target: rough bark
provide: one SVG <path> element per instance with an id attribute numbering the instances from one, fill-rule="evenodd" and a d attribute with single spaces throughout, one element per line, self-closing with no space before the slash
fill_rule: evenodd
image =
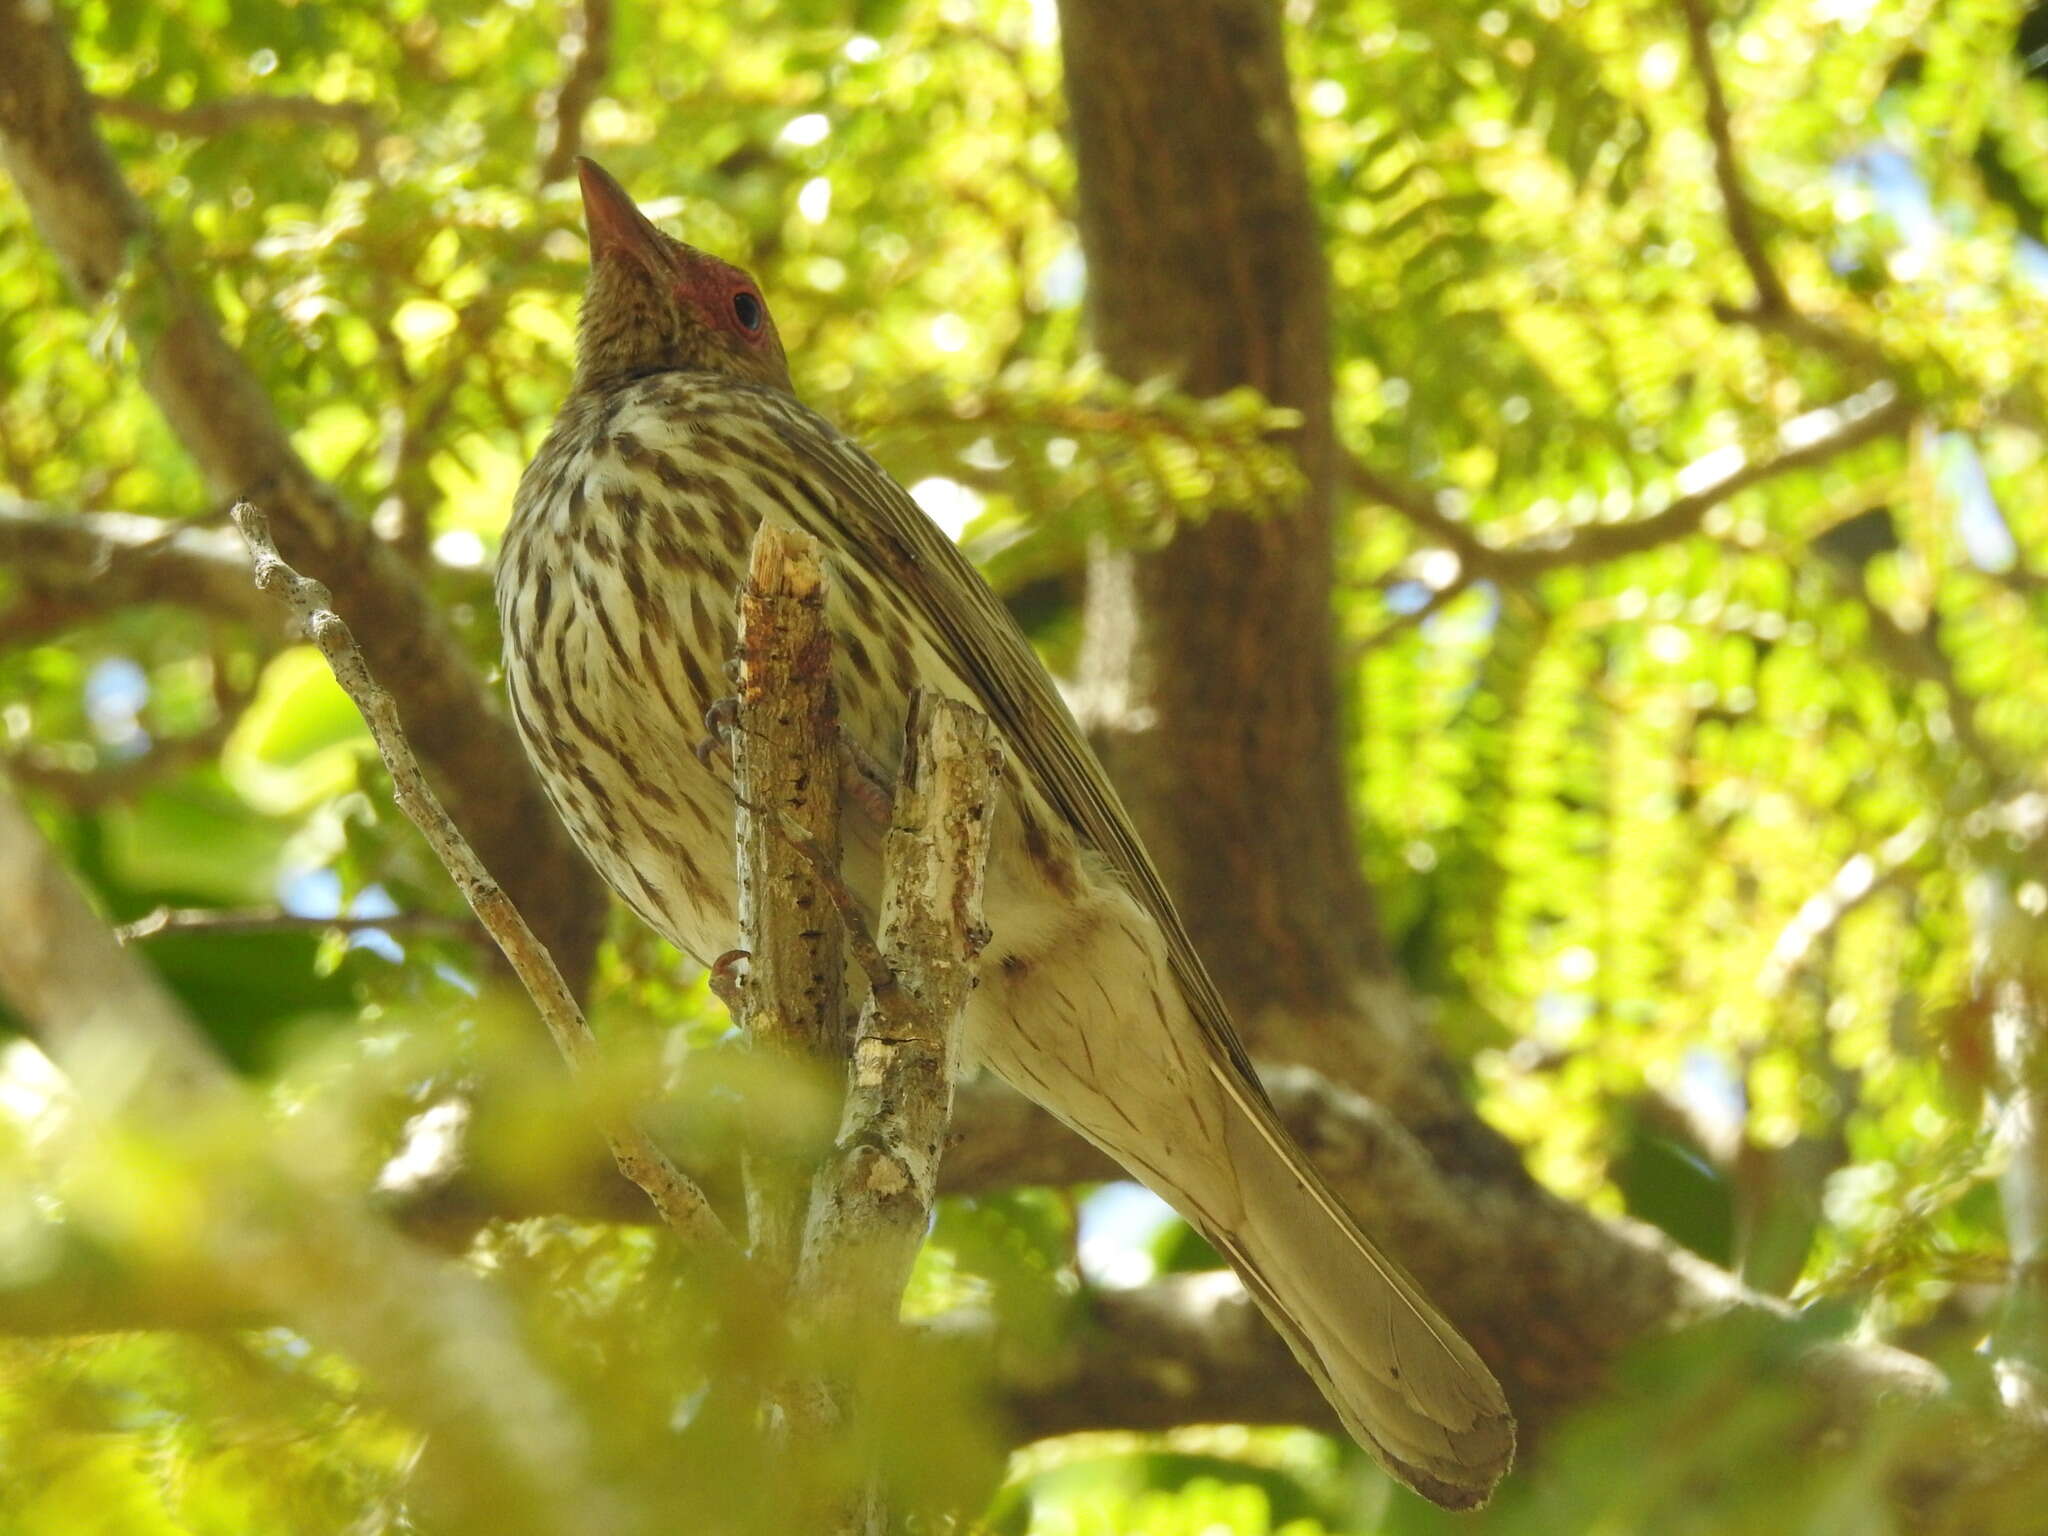
<path id="1" fill-rule="evenodd" d="M 1092 734 L 1127 794 L 1206 963 L 1248 1027 L 1265 1006 L 1305 1012 L 1350 1006 L 1350 977 L 1381 959 L 1369 893 L 1359 874 L 1349 822 L 1330 607 L 1334 473 L 1326 272 L 1294 126 L 1278 9 L 1266 0 L 1066 0 L 1060 12 L 1094 339 L 1113 368 L 1134 380 L 1166 375 L 1197 396 L 1248 384 L 1303 418 L 1292 440 L 1309 488 L 1296 507 L 1260 518 L 1221 507 L 1156 554 L 1100 554 L 1092 564 L 1083 687 Z"/>
<path id="2" fill-rule="evenodd" d="M 992 724 L 971 707 L 920 690 L 914 694 L 906 727 L 905 771 L 896 789 L 891 824 L 884 846 L 880 949 L 889 974 L 873 984 L 852 1041 L 847 1100 L 835 1158 L 821 1171 L 810 1204 L 801 1286 L 827 1324 L 855 1327 L 894 1314 L 938 1196 L 939 1162 L 951 1120 L 958 1026 L 988 934 L 982 920 L 982 885 L 1002 754 Z"/>
<path id="3" fill-rule="evenodd" d="M 882 848 L 879 943 L 839 872 L 842 753 L 832 675 L 833 637 L 825 622 L 828 575 L 817 539 L 766 523 L 757 532 L 739 602 L 740 691 L 733 739 L 741 929 L 750 963 L 737 1008 L 752 1041 L 779 1069 L 750 1118 L 769 1129 L 747 1151 L 750 1255 L 787 1294 L 794 1324 L 823 1369 L 769 1387 L 770 1419 L 797 1446 L 829 1447 L 833 1435 L 868 1414 L 874 1370 L 896 1362 L 894 1317 L 929 1224 L 951 1114 L 956 1037 L 986 933 L 980 906 L 1000 757 L 992 724 L 971 707 L 918 689 L 908 703 L 903 757 Z M 889 1522 L 887 1489 L 869 1472 L 843 1478 L 828 1473 L 816 1489 L 798 1494 L 803 1527 L 848 1536 L 879 1536 Z M 840 1125 L 829 1146 L 807 1134 L 806 1079 L 844 1072 Z M 845 957 L 850 950 L 869 983 L 856 1027 L 845 1028 Z M 870 1347 L 848 1350 L 865 1333 Z"/>
<path id="4" fill-rule="evenodd" d="M 832 1395 L 852 1422 L 875 1424 L 876 1398 L 886 1396 L 886 1377 L 904 1368 L 897 1314 L 937 1198 L 938 1172 L 952 1113 L 955 1060 L 960 1022 L 988 934 L 982 920 L 982 890 L 1001 756 L 992 723 L 969 706 L 920 690 L 911 695 L 903 760 L 883 852 L 879 942 L 867 956 L 871 984 L 848 1054 L 848 1089 L 835 1152 L 818 1170 L 809 1201 L 797 1290 L 798 1315 L 820 1357 L 844 1362 L 833 1374 Z M 871 1475 L 863 1492 L 838 1499 L 827 1523 L 836 1536 L 879 1536 L 892 1525 L 887 1490 Z M 865 1336 L 863 1348 L 848 1350 L 847 1341 Z"/>
<path id="5" fill-rule="evenodd" d="M 483 683 L 418 580 L 299 458 L 258 379 L 227 342 L 204 300 L 167 261 L 150 218 L 128 188 L 93 122 L 95 103 L 85 90 L 53 6 L 30 0 L 0 0 L 0 154 L 39 229 L 85 303 L 118 302 L 140 365 L 142 383 L 222 501 L 249 495 L 270 510 L 286 558 L 320 571 L 361 630 L 371 666 L 395 691 L 415 744 L 464 832 L 502 877 L 523 912 L 573 981 L 587 977 L 606 908 L 602 890 L 546 803 L 506 720 L 493 708 Z"/>
<path id="6" fill-rule="evenodd" d="M 814 539 L 764 523 L 753 545 L 747 579 L 739 597 L 740 688 L 732 747 L 737 798 L 740 942 L 749 959 L 739 1012 L 755 1048 L 773 1060 L 777 1081 L 765 1085 L 782 1105 L 803 1105 L 845 1054 L 843 926 L 824 883 L 839 860 L 839 737 L 831 670 L 832 644 L 824 619 L 827 577 Z M 756 1258 L 777 1276 L 793 1276 L 799 1258 L 810 1175 L 832 1120 L 827 1114 L 756 1115 L 774 1131 L 758 1139 L 748 1154 L 749 1245 Z"/>

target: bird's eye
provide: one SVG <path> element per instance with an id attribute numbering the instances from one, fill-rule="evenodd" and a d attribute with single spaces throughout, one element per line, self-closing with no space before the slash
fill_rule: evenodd
<path id="1" fill-rule="evenodd" d="M 749 333 L 759 332 L 765 318 L 765 312 L 761 300 L 751 292 L 743 290 L 733 295 L 732 306 L 734 317 L 742 328 Z"/>

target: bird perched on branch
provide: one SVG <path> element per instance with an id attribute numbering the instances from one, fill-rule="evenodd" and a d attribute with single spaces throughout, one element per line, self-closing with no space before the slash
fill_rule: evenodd
<path id="1" fill-rule="evenodd" d="M 1492 1374 L 1402 1269 L 1362 1233 L 1282 1128 L 1124 807 L 1020 629 L 955 547 L 867 454 L 794 398 L 784 350 L 758 286 L 744 272 L 661 233 L 602 168 L 580 162 L 592 258 L 572 392 L 519 490 L 497 577 L 510 696 L 526 747 L 566 824 L 612 886 L 663 936 L 704 961 L 728 949 L 738 921 L 731 787 L 693 753 L 705 710 L 723 695 L 734 599 L 757 526 L 768 519 L 814 534 L 828 552 L 842 732 L 892 772 L 909 692 L 920 684 L 974 704 L 997 724 L 1009 762 L 989 863 L 984 910 L 993 935 L 966 1019 L 966 1047 L 979 1061 L 1102 1148 L 1192 1222 L 1230 1262 L 1356 1438 L 1409 1486 L 1454 1508 L 1482 1503 L 1513 1457 L 1513 1422 Z M 878 863 L 850 837 L 848 882 L 872 904 Z"/>

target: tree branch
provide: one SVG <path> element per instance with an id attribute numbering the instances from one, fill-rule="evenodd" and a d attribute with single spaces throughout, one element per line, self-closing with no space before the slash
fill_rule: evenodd
<path id="1" fill-rule="evenodd" d="M 1882 383 L 1824 410 L 1839 422 L 1827 432 L 1781 448 L 1772 458 L 1744 462 L 1695 491 L 1678 497 L 1657 514 L 1581 530 L 1555 547 L 1519 546 L 1511 556 L 1520 572 L 1535 573 L 1566 566 L 1580 567 L 1610 562 L 1697 532 L 1708 512 L 1742 492 L 1788 474 L 1815 468 L 1845 453 L 1905 430 L 1916 412 L 1912 403 L 1890 385 Z"/>
<path id="2" fill-rule="evenodd" d="M 115 942 L 5 785 L 0 780 L 0 991 L 63 1072 L 89 1117 L 67 1149 L 79 1177 L 67 1206 L 74 1221 L 110 1228 L 121 1251 L 136 1246 L 146 1263 L 175 1271 L 188 1294 L 187 1317 L 281 1317 L 353 1358 L 384 1396 L 440 1442 L 448 1492 L 489 1489 L 509 1506 L 499 1515 L 526 1536 L 615 1531 L 616 1504 L 590 1475 L 586 1432 L 547 1376 L 530 1361 L 508 1314 L 480 1282 L 396 1239 L 353 1199 L 339 1199 L 307 1173 L 323 1156 L 276 1140 L 248 1092 L 229 1074 L 153 973 Z M 136 1172 L 133 1149 L 100 1160 L 98 1133 L 109 1126 L 149 1137 L 152 1199 L 174 1198 L 183 1214 L 174 1229 L 154 1220 L 138 1248 L 131 1230 L 143 1191 L 116 1187 Z M 101 1287 L 92 1269 L 71 1281 L 57 1315 L 70 1325 Z"/>
<path id="3" fill-rule="evenodd" d="M 382 127 L 380 115 L 372 103 L 360 101 L 326 101 L 311 97 L 249 94 L 215 99 L 172 108 L 133 97 L 93 96 L 92 106 L 97 115 L 128 121 L 153 130 L 194 137 L 205 137 L 272 122 L 345 127 L 357 139 L 357 173 L 368 168 Z"/>
<path id="4" fill-rule="evenodd" d="M 581 0 L 557 49 L 565 71 L 561 83 L 540 102 L 543 123 L 539 148 L 543 156 L 539 179 L 545 186 L 568 176 L 581 149 L 584 118 L 610 70 L 613 17 L 613 0 Z"/>
<path id="5" fill-rule="evenodd" d="M 809 1077 L 838 1066 L 844 1087 L 838 1135 L 826 1156 L 803 1134 L 808 1116 L 778 1104 L 773 1141 L 748 1148 L 747 1184 L 751 1257 L 789 1291 L 798 1327 L 829 1357 L 865 1328 L 893 1341 L 893 1320 L 927 1229 L 952 1102 L 954 1039 L 982 946 L 981 889 L 1000 757 L 991 723 L 970 707 L 916 690 L 909 703 L 903 760 L 882 852 L 881 939 L 877 945 L 839 875 L 841 778 L 849 770 L 838 726 L 823 554 L 816 538 L 766 522 L 757 530 L 739 603 L 740 690 L 733 742 L 742 941 L 751 962 L 738 1009 L 756 1048 Z M 777 1386 L 773 1401 L 788 1431 L 809 1439 L 850 1420 L 873 1396 L 863 1375 L 831 1369 Z M 855 1484 L 828 1482 L 818 1490 L 816 1523 L 841 1533 L 880 1533 L 887 1503 L 879 1483 L 867 1476 Z M 847 938 L 864 960 L 871 987 L 849 1040 L 843 995 Z"/>
<path id="6" fill-rule="evenodd" d="M 169 934 L 242 934 L 328 932 L 351 933 L 368 932 L 423 933 L 475 943 L 488 938 L 473 921 L 430 912 L 395 913 L 378 916 L 346 915 L 309 916 L 270 908 L 231 909 L 158 907 L 143 917 L 114 929 L 115 936 L 124 946 Z"/>
<path id="7" fill-rule="evenodd" d="M 95 102 L 84 88 L 52 6 L 35 0 L 0 0 L 0 153 L 34 220 L 86 304 L 117 303 L 140 360 L 142 382 L 218 497 L 261 496 L 290 552 L 316 561 L 361 627 L 369 665 L 401 691 L 422 758 L 431 765 L 459 823 L 504 877 L 513 895 L 570 976 L 586 976 L 606 911 L 605 897 L 542 795 L 507 722 L 494 710 L 481 678 L 404 562 L 346 511 L 333 489 L 316 477 L 295 451 L 262 384 L 228 345 L 204 301 L 175 268 L 94 127 Z"/>
<path id="8" fill-rule="evenodd" d="M 171 603 L 228 619 L 267 624 L 275 611 L 249 584 L 247 562 L 238 540 L 227 530 L 118 512 L 69 512 L 43 504 L 0 498 L 0 563 L 27 593 L 86 604 L 94 612 L 153 602 Z"/>
<path id="9" fill-rule="evenodd" d="M 1755 311 L 1760 316 L 1776 316 L 1791 313 L 1790 299 L 1765 247 L 1741 172 L 1733 135 L 1731 115 L 1712 47 L 1706 0 L 1678 0 L 1684 15 L 1692 61 L 1703 91 L 1705 124 L 1713 147 L 1714 170 L 1731 239 L 1755 287 Z"/>
<path id="10" fill-rule="evenodd" d="M 804 1093 L 841 1073 L 846 1050 L 843 919 L 825 887 L 839 863 L 840 750 L 831 638 L 825 624 L 826 575 L 816 540 L 765 522 L 756 535 L 739 601 L 738 637 L 740 688 L 732 746 L 737 812 L 740 942 L 750 961 L 739 1013 L 753 1043 L 786 1069 L 792 1099 L 826 1101 L 820 1113 L 775 1116 L 776 1133 L 748 1150 L 749 1250 L 782 1285 L 795 1275 L 801 1248 L 811 1174 L 836 1111 L 837 1092 Z"/>
<path id="11" fill-rule="evenodd" d="M 362 714 L 392 779 L 394 799 L 424 836 L 529 993 L 574 1076 L 586 1085 L 599 1066 L 600 1048 L 552 957 L 448 816 L 413 755 L 391 695 L 376 681 L 346 622 L 333 611 L 326 588 L 299 575 L 278 554 L 262 512 L 245 501 L 235 506 L 234 519 L 254 557 L 257 586 L 283 599 L 327 661 L 337 681 Z M 591 1108 L 621 1172 L 644 1191 L 664 1221 L 680 1238 L 713 1255 L 736 1257 L 735 1245 L 706 1198 L 628 1114 L 591 1098 Z"/>
<path id="12" fill-rule="evenodd" d="M 1505 545 L 1488 544 L 1474 527 L 1444 514 L 1425 488 L 1390 479 L 1352 455 L 1346 468 L 1352 485 L 1371 499 L 1394 510 L 1460 559 L 1460 575 L 1445 591 L 1460 590 L 1472 580 L 1489 580 L 1508 585 L 1525 584 L 1557 568 L 1584 568 L 1621 559 L 1697 533 L 1709 512 L 1741 493 L 1785 475 L 1818 467 L 1845 453 L 1904 431 L 1914 419 L 1915 405 L 1890 384 L 1881 383 L 1808 417 L 1832 416 L 1835 424 L 1815 435 L 1802 430 L 1790 442 L 1781 428 L 1781 451 L 1769 458 L 1742 462 L 1650 514 L 1581 529 L 1560 537 L 1541 536 Z"/>
<path id="13" fill-rule="evenodd" d="M 979 711 L 920 689 L 914 693 L 905 729 L 906 751 L 883 856 L 881 943 L 893 984 L 872 988 L 853 1039 L 850 1085 L 834 1161 L 821 1171 L 812 1198 L 800 1285 L 828 1326 L 891 1315 L 898 1306 L 936 1198 L 941 1153 L 952 1113 L 957 1028 L 988 933 L 982 922 L 982 889 L 1002 756 L 993 726 Z"/>
<path id="14" fill-rule="evenodd" d="M 1712 147 L 1714 171 L 1731 240 L 1756 290 L 1753 302 L 1745 307 L 1716 305 L 1718 318 L 1780 333 L 1793 340 L 1831 354 L 1876 378 L 1891 371 L 1880 347 L 1822 318 L 1809 314 L 1794 305 L 1763 240 L 1756 211 L 1746 185 L 1733 132 L 1731 114 L 1712 46 L 1708 0 L 1678 0 L 1686 25 L 1688 48 L 1703 91 L 1705 127 Z"/>

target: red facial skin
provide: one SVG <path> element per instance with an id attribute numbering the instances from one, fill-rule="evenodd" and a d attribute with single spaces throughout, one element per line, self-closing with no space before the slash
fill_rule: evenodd
<path id="1" fill-rule="evenodd" d="M 592 160 L 579 159 L 578 169 L 594 266 L 627 262 L 666 295 L 696 334 L 675 336 L 674 367 L 709 367 L 787 388 L 787 365 L 775 326 L 757 284 L 741 269 L 666 235 L 650 222 L 619 183 Z"/>

